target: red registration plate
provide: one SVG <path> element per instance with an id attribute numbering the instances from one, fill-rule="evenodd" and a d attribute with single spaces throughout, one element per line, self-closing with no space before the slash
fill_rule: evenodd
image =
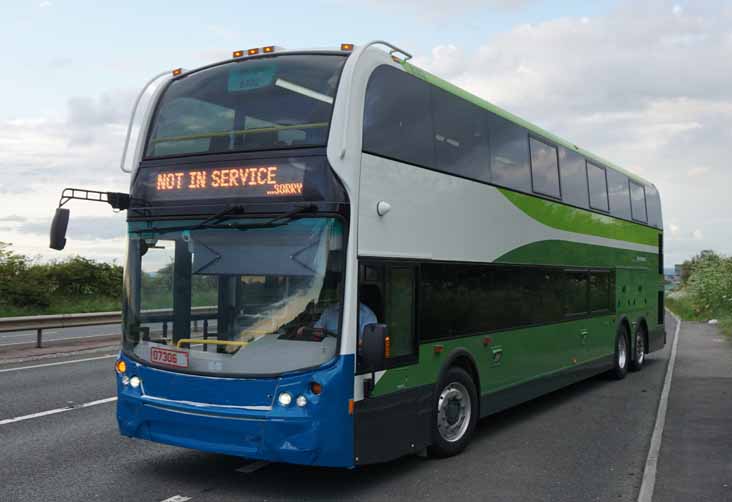
<path id="1" fill-rule="evenodd" d="M 182 368 L 188 368 L 189 364 L 188 353 L 183 351 L 153 347 L 151 350 L 151 362 L 158 364 L 172 366 Z"/>

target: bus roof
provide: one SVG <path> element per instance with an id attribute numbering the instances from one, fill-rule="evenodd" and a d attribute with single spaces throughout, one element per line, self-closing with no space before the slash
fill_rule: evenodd
<path id="1" fill-rule="evenodd" d="M 651 182 L 623 168 L 581 148 L 576 145 L 525 120 L 449 82 L 407 62 L 408 61 L 399 61 L 405 71 L 444 90 L 460 97 L 476 105 L 492 112 L 534 133 L 582 155 L 586 158 L 605 166 L 610 167 L 624 174 L 637 182 L 653 186 Z"/>

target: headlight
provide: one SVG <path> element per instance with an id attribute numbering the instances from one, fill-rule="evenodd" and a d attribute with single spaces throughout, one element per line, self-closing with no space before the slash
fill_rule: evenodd
<path id="1" fill-rule="evenodd" d="M 139 387 L 141 383 L 141 379 L 137 376 L 133 376 L 129 379 L 129 383 L 132 388 L 137 388 Z"/>
<path id="2" fill-rule="evenodd" d="M 287 392 L 282 392 L 284 393 L 280 393 L 278 397 L 278 401 L 280 405 L 286 407 L 290 405 L 292 401 L 292 396 L 291 394 Z"/>
<path id="3" fill-rule="evenodd" d="M 308 402 L 306 397 L 303 395 L 301 395 L 297 397 L 296 402 L 297 406 L 300 407 L 304 407 L 306 406 Z"/>
<path id="4" fill-rule="evenodd" d="M 125 376 L 122 377 L 122 382 L 124 386 L 129 385 L 130 381 L 129 377 L 125 375 Z"/>

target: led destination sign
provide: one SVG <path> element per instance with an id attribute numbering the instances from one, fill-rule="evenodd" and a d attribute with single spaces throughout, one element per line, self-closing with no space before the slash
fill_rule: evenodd
<path id="1" fill-rule="evenodd" d="M 221 195 L 225 192 L 233 192 L 244 197 L 264 197 L 301 196 L 303 192 L 303 171 L 289 166 L 283 169 L 279 166 L 258 166 L 254 167 L 240 167 L 157 172 L 154 182 L 154 189 L 157 194 L 197 194 L 202 192 L 212 196 Z"/>
<path id="2" fill-rule="evenodd" d="M 279 158 L 226 161 L 183 161 L 178 164 L 161 166 L 151 165 L 142 165 L 131 192 L 135 204 L 148 208 L 162 203 L 166 206 L 184 206 L 197 201 L 207 204 L 220 199 L 236 199 L 242 202 L 256 202 L 327 201 L 332 202 L 348 200 L 324 156 L 284 156 Z"/>

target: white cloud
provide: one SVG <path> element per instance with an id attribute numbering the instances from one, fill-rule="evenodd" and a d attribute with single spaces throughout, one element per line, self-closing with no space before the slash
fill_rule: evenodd
<path id="1" fill-rule="evenodd" d="M 489 9 L 514 10 L 536 2 L 536 0 L 454 0 L 448 4 L 441 0 L 402 0 L 399 4 L 400 8 L 407 9 L 411 9 L 418 15 L 426 12 L 438 12 L 443 15 L 448 15 L 461 12 L 465 10 L 480 8 Z M 389 0 L 367 0 L 368 3 L 393 7 L 395 2 Z"/>
<path id="2" fill-rule="evenodd" d="M 710 169 L 709 167 L 701 166 L 697 166 L 692 168 L 687 171 L 687 175 L 690 177 L 696 177 L 701 176 L 708 173 Z"/>
<path id="3" fill-rule="evenodd" d="M 695 240 L 702 240 L 704 239 L 704 235 L 701 229 L 695 229 L 692 233 L 692 238 Z"/>
<path id="4" fill-rule="evenodd" d="M 58 258 L 63 255 L 48 249 L 48 227 L 62 189 L 67 186 L 105 190 L 128 191 L 128 177 L 119 170 L 118 165 L 132 93 L 126 92 L 105 93 L 97 98 L 76 98 L 69 100 L 67 119 L 44 118 L 0 121 L 0 170 L 7 174 L 0 179 L 0 219 L 4 224 L 0 241 L 13 243 L 13 248 L 18 252 L 50 258 Z M 70 202 L 72 216 L 69 228 L 69 241 L 64 256 L 76 253 L 99 259 L 120 259 L 123 247 L 112 250 L 110 242 L 124 233 L 123 215 L 114 215 L 108 205 Z"/>
<path id="5" fill-rule="evenodd" d="M 44 1 L 39 4 L 39 8 L 48 8 L 52 6 L 53 5 L 51 1 Z"/>

